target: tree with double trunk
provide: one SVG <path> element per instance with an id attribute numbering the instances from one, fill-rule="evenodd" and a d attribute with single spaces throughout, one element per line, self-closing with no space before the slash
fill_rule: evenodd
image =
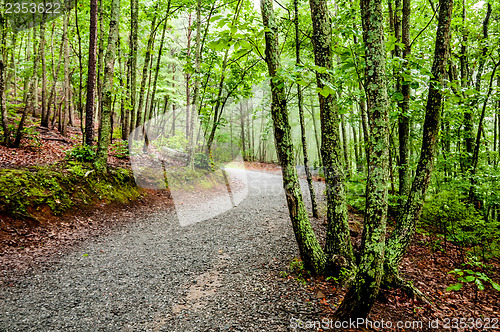
<path id="1" fill-rule="evenodd" d="M 261 0 L 261 11 L 265 32 L 265 56 L 270 78 L 271 96 L 271 112 L 273 123 L 276 149 L 282 170 L 284 188 L 290 217 L 295 236 L 305 267 L 316 273 L 320 274 L 324 272 L 326 257 L 312 229 L 304 203 L 296 170 L 293 145 L 291 135 L 291 129 L 289 124 L 284 79 L 279 74 L 280 65 L 277 27 L 274 16 L 273 0 Z"/>
<path id="2" fill-rule="evenodd" d="M 429 185 L 431 173 L 433 169 L 439 135 L 443 98 L 444 80 L 447 74 L 446 68 L 449 57 L 449 53 L 451 33 L 450 26 L 453 9 L 453 0 L 439 0 L 439 17 L 436 36 L 433 62 L 425 112 L 425 117 L 423 129 L 423 135 L 420 155 L 414 179 L 402 212 L 398 217 L 395 229 L 387 240 L 387 245 L 385 257 L 385 281 L 389 284 L 400 284 L 405 283 L 400 277 L 398 271 L 398 265 L 406 252 L 413 238 L 422 207 L 424 202 L 425 194 Z"/>

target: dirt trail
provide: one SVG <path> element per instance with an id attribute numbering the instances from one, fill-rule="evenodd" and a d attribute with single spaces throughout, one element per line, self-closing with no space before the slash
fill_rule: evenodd
<path id="1" fill-rule="evenodd" d="M 0 331 L 168 331 L 287 330 L 291 317 L 299 313 L 314 314 L 314 309 L 306 307 L 301 294 L 305 294 L 303 287 L 296 280 L 280 279 L 280 271 L 298 254 L 289 222 L 280 176 L 247 170 L 248 195 L 239 205 L 210 219 L 183 227 L 179 224 L 174 211 L 167 209 L 137 217 L 136 221 L 119 229 L 114 233 L 94 238 L 82 243 L 52 263 L 15 279 L 5 280 L 0 290 Z"/>

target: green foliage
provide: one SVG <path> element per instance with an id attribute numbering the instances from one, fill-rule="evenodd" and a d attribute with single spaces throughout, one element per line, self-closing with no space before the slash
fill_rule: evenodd
<path id="1" fill-rule="evenodd" d="M 128 141 L 119 140 L 117 141 L 111 145 L 111 150 L 113 155 L 118 158 L 123 159 L 128 158 L 129 156 L 129 152 Z"/>
<path id="2" fill-rule="evenodd" d="M 90 146 L 86 145 L 76 145 L 70 150 L 66 152 L 66 159 L 69 160 L 75 160 L 81 162 L 90 162 L 94 161 L 96 154 L 96 152 L 94 148 Z"/>
<path id="3" fill-rule="evenodd" d="M 346 182 L 346 195 L 347 203 L 353 208 L 358 211 L 364 211 L 366 203 L 365 191 L 366 187 L 366 181 L 364 176 L 355 172 Z"/>
<path id="4" fill-rule="evenodd" d="M 310 272 L 305 269 L 303 261 L 297 258 L 294 258 L 290 264 L 289 268 L 291 272 L 296 274 L 296 277 L 293 278 L 304 286 L 307 284 L 306 277 L 310 274 L 308 273 Z"/>
<path id="5" fill-rule="evenodd" d="M 129 170 L 111 169 L 107 177 L 98 176 L 90 164 L 82 163 L 75 161 L 68 162 L 44 167 L 35 167 L 28 170 L 20 170 L 6 169 L 0 170 L 0 211 L 15 217 L 26 218 L 36 218 L 37 211 L 41 211 L 47 206 L 54 215 L 60 214 L 74 207 L 82 207 L 100 199 L 123 202 L 138 196 L 139 192 Z"/>
<path id="6" fill-rule="evenodd" d="M 22 131 L 23 132 L 22 136 L 23 138 L 28 140 L 30 145 L 36 148 L 40 148 L 41 147 L 41 143 L 39 135 L 39 132 L 35 130 L 36 129 L 30 126 L 25 126 Z"/>
<path id="7" fill-rule="evenodd" d="M 454 192 L 443 191 L 433 197 L 425 203 L 421 215 L 420 222 L 428 229 L 433 232 L 444 235 L 450 240 L 459 244 L 468 246 L 480 244 L 490 236 L 484 232 L 488 231 L 488 226 L 484 221 L 481 215 L 473 207 L 463 203 L 459 196 Z"/>
<path id="8" fill-rule="evenodd" d="M 196 153 L 194 156 L 194 166 L 198 168 L 208 170 L 212 168 L 212 165 L 210 160 L 208 156 L 204 153 Z"/>
<path id="9" fill-rule="evenodd" d="M 487 275 L 483 272 L 470 269 L 455 269 L 449 272 L 450 274 L 454 274 L 459 282 L 451 285 L 445 289 L 448 291 L 457 291 L 461 289 L 464 283 L 469 283 L 475 285 L 477 290 L 482 291 L 485 289 L 484 284 L 490 284 L 495 290 L 500 291 L 500 285 L 494 281 Z M 468 265 L 474 268 L 484 268 L 486 267 L 483 263 L 476 260 L 471 261 L 463 265 Z"/>

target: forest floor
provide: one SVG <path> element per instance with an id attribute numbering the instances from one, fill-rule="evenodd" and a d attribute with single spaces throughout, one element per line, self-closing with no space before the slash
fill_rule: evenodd
<path id="1" fill-rule="evenodd" d="M 236 207 L 214 218 L 184 228 L 178 224 L 170 195 L 166 192 L 150 192 L 137 201 L 127 204 L 102 205 L 85 211 L 76 211 L 54 221 L 53 227 L 17 229 L 0 227 L 0 330 L 75 331 L 91 330 L 128 331 L 259 331 L 318 330 L 310 325 L 324 327 L 342 300 L 346 291 L 330 280 L 309 276 L 295 259 L 298 254 L 286 207 L 278 165 L 247 163 L 249 196 Z M 466 324 L 490 321 L 490 329 L 499 329 L 500 294 L 487 285 L 485 291 L 477 291 L 474 285 L 466 285 L 458 292 L 446 292 L 446 287 L 457 281 L 449 271 L 461 267 L 462 251 L 448 243 L 446 248 L 429 246 L 434 240 L 418 232 L 401 266 L 401 273 L 433 301 L 434 307 L 418 302 L 397 289 L 382 290 L 369 318 L 374 326 L 383 321 L 385 329 L 371 329 L 367 322 L 350 331 L 380 330 L 417 331 L 472 331 L 481 329 L 460 328 L 460 323 L 452 318 L 466 318 Z M 44 152 L 28 147 L 17 149 L 0 149 L 1 167 L 22 167 L 51 162 L 64 157 L 64 150 L 74 144 L 51 139 L 42 141 Z M 354 246 L 359 247 L 362 216 L 350 213 Z M 319 240 L 324 241 L 325 219 L 311 219 Z M 499 261 L 490 261 L 493 280 L 499 281 Z M 324 190 L 324 183 L 319 178 L 315 183 L 318 194 Z M 409 328 L 394 328 L 399 321 L 408 324 Z M 69 140 L 48 134 L 52 138 Z M 126 167 L 126 161 L 116 160 Z"/>

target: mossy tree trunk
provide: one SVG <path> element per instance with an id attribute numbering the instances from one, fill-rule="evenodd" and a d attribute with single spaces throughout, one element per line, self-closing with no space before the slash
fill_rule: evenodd
<path id="1" fill-rule="evenodd" d="M 116 54 L 116 47 L 118 38 L 120 11 L 120 0 L 113 0 L 111 7 L 111 16 L 109 26 L 109 32 L 107 49 L 105 57 L 105 63 L 103 83 L 103 95 L 100 124 L 100 128 L 97 155 L 96 156 L 96 167 L 100 170 L 105 170 L 106 168 L 108 153 L 108 148 L 110 141 L 110 134 L 112 130 L 111 125 L 112 103 L 114 69 L 114 65 Z"/>
<path id="2" fill-rule="evenodd" d="M 320 274 L 324 272 L 326 257 L 312 229 L 303 200 L 299 182 L 294 162 L 293 147 L 291 136 L 291 130 L 288 118 L 285 90 L 285 84 L 284 79 L 277 74 L 280 66 L 277 28 L 274 18 L 272 0 L 261 0 L 261 11 L 264 25 L 266 29 L 265 36 L 266 49 L 265 53 L 269 74 L 271 78 L 270 83 L 272 92 L 271 111 L 274 127 L 275 145 L 282 169 L 283 182 L 289 213 L 300 254 L 306 268 L 314 273 Z"/>
<path id="3" fill-rule="evenodd" d="M 339 131 L 340 118 L 334 98 L 334 91 L 326 96 L 319 94 L 320 112 L 322 137 L 321 149 L 327 192 L 327 215 L 328 223 L 325 250 L 327 257 L 327 264 L 328 274 L 338 275 L 343 267 L 350 269 L 353 265 L 354 259 L 349 230 L 345 186 L 345 176 L 342 163 L 342 144 Z M 313 25 L 313 45 L 316 65 L 325 69 L 316 72 L 317 83 L 318 89 L 323 89 L 332 83 L 332 76 L 326 71 L 331 69 L 333 64 L 331 24 L 326 0 L 310 0 L 310 6 Z"/>
<path id="4" fill-rule="evenodd" d="M 70 92 L 71 86 L 70 88 L 69 65 L 69 50 L 68 35 L 69 15 L 64 15 L 63 22 L 63 38 L 64 60 L 64 110 L 62 114 L 61 125 L 61 134 L 66 137 L 67 133 L 67 129 L 68 117 L 70 117 L 70 112 L 69 110 L 71 102 L 70 97 L 71 96 Z"/>
<path id="5" fill-rule="evenodd" d="M 357 318 L 363 318 L 367 316 L 378 294 L 383 273 L 387 212 L 389 160 L 389 124 L 387 94 L 387 85 L 385 77 L 385 69 L 386 55 L 384 42 L 382 0 L 361 0 L 361 12 L 366 59 L 365 75 L 366 79 L 365 85 L 366 89 L 368 117 L 370 132 L 368 143 L 368 153 L 370 157 L 368 164 L 366 208 L 360 258 L 355 279 L 336 314 L 336 319 Z"/>
<path id="6" fill-rule="evenodd" d="M 4 137 L 3 138 L 3 142 L 5 146 L 10 146 L 10 129 L 8 123 L 8 114 L 6 105 L 5 82 L 5 72 L 6 66 L 5 61 L 7 57 L 6 37 L 7 31 L 7 21 L 3 13 L 0 13 L 0 73 L 0 112 Z M 27 49 L 29 50 L 29 44 Z"/>
<path id="7" fill-rule="evenodd" d="M 130 0 L 131 23 L 130 40 L 129 39 L 130 49 L 130 53 L 128 63 L 128 67 L 130 72 L 129 75 L 130 80 L 127 84 L 130 90 L 128 90 L 130 103 L 128 107 L 129 109 L 129 128 L 128 133 L 132 132 L 135 127 L 136 122 L 135 119 L 136 114 L 135 110 L 136 98 L 137 65 L 138 41 L 138 14 L 139 10 L 138 5 L 138 0 Z"/>
<path id="8" fill-rule="evenodd" d="M 439 19 L 436 36 L 434 58 L 426 107 L 426 113 L 424 122 L 422 146 L 414 180 L 406 202 L 403 209 L 404 213 L 398 217 L 395 229 L 387 241 L 385 260 L 386 280 L 390 283 L 398 278 L 398 265 L 412 240 L 417 222 L 422 208 L 426 190 L 427 190 L 435 158 L 441 115 L 443 94 L 442 89 L 443 81 L 446 76 L 446 67 L 449 56 L 450 38 L 450 26 L 453 4 L 453 0 L 440 0 L 439 13 Z"/>

